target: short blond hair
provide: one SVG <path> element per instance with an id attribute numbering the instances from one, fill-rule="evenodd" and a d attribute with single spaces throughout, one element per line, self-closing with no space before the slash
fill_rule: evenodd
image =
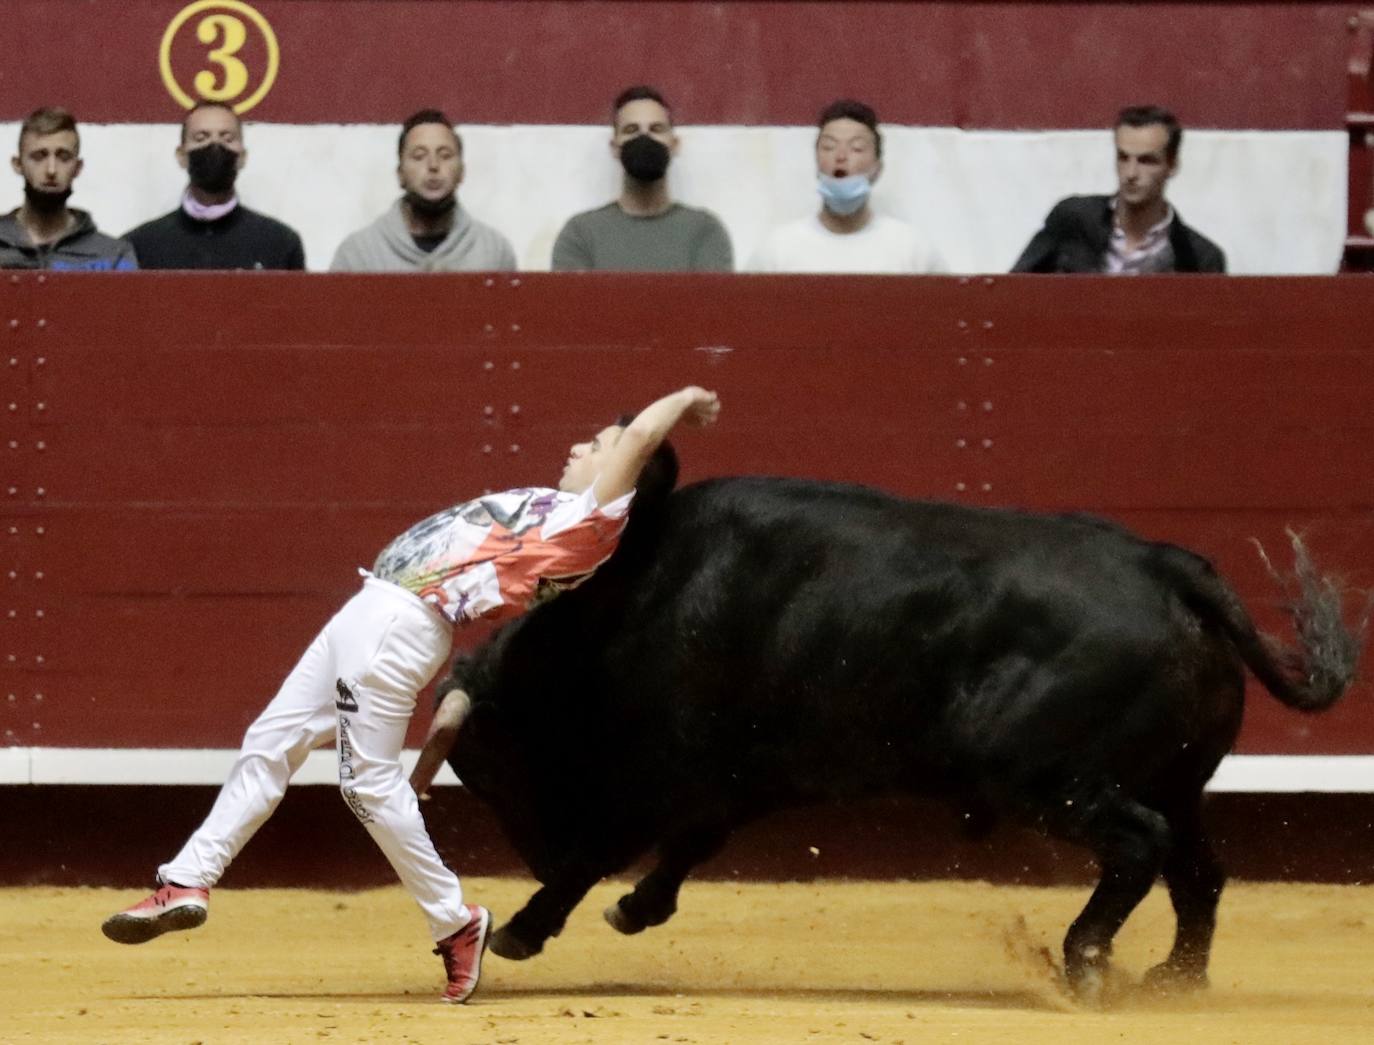
<path id="1" fill-rule="evenodd" d="M 45 136 L 65 131 L 70 131 L 77 135 L 78 149 L 80 140 L 75 119 L 71 113 L 64 108 L 56 106 L 48 106 L 33 110 L 20 126 L 19 141 L 22 150 L 22 139 L 27 135 Z"/>

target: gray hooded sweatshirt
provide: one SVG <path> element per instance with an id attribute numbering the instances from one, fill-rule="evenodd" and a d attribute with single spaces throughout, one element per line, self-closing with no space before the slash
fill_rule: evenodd
<path id="1" fill-rule="evenodd" d="M 338 248 L 329 269 L 336 272 L 512 271 L 516 269 L 516 257 L 510 242 L 495 229 L 474 219 L 460 206 L 455 208 L 453 225 L 447 237 L 431 252 L 425 252 L 417 246 L 408 228 L 399 198 L 384 214 L 371 224 L 349 235 Z"/>
<path id="2" fill-rule="evenodd" d="M 75 219 L 74 227 L 53 243 L 35 246 L 18 220 L 18 209 L 0 217 L 0 269 L 39 269 L 81 271 L 124 271 L 138 268 L 133 248 L 128 242 L 98 232 L 90 214 L 72 207 L 69 212 Z"/>

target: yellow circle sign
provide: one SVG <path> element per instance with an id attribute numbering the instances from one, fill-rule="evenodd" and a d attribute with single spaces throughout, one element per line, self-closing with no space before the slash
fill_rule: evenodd
<path id="1" fill-rule="evenodd" d="M 235 113 L 242 114 L 256 106 L 273 86 L 279 67 L 279 46 L 271 26 L 261 14 L 243 0 L 195 0 L 174 17 L 163 34 L 159 54 L 159 67 L 165 87 L 178 103 L 188 110 L 199 101 L 212 101 L 229 106 Z M 195 40 L 205 49 L 203 60 L 209 66 L 200 68 L 191 79 L 192 92 L 183 87 L 173 70 L 172 53 L 178 34 L 193 21 Z M 249 42 L 250 26 L 255 28 L 265 54 L 265 66 L 255 87 L 253 69 L 244 61 L 243 52 Z"/>

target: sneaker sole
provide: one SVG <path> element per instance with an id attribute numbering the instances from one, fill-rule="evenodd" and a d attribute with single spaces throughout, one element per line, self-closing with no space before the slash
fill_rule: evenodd
<path id="1" fill-rule="evenodd" d="M 109 918 L 102 925 L 102 933 L 112 941 L 124 944 L 137 944 L 149 941 L 167 932 L 193 929 L 204 924 L 208 916 L 207 909 L 197 905 L 189 904 L 166 911 L 155 917 L 143 917 L 120 913 Z"/>
<path id="2" fill-rule="evenodd" d="M 490 938 L 494 920 L 488 910 L 485 916 L 485 925 L 482 931 L 482 938 L 477 959 L 475 973 L 475 981 L 472 989 L 460 998 L 454 998 L 444 994 L 440 996 L 441 1002 L 448 1004 L 463 1004 L 472 997 L 480 983 L 481 966 Z"/>

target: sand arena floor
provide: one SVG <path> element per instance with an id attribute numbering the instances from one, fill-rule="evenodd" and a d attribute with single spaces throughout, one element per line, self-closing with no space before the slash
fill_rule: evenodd
<path id="1" fill-rule="evenodd" d="M 1156 889 L 1118 940 L 1119 995 L 1110 1009 L 1081 1010 L 1065 995 L 1055 970 L 1060 938 L 1088 891 L 953 883 L 738 884 L 688 883 L 677 918 L 635 938 L 620 937 L 600 920 L 600 910 L 622 890 L 615 882 L 598 887 L 541 956 L 523 964 L 488 956 L 479 994 L 465 1008 L 440 1005 L 441 963 L 428 952 L 419 915 L 399 888 L 353 893 L 282 890 L 216 890 L 207 926 L 134 948 L 111 944 L 98 931 L 103 916 L 141 895 L 133 890 L 0 889 L 0 1043 L 220 1045 L 224 1043 L 379 1043 L 529 1045 L 580 1043 L 976 1043 L 1155 1042 L 1289 1044 L 1374 1041 L 1374 887 L 1233 884 L 1223 902 L 1210 991 L 1175 999 L 1146 995 L 1130 985 L 1167 950 L 1173 926 L 1165 895 Z M 500 914 L 514 911 L 532 889 L 527 880 L 466 879 L 468 894 Z"/>

